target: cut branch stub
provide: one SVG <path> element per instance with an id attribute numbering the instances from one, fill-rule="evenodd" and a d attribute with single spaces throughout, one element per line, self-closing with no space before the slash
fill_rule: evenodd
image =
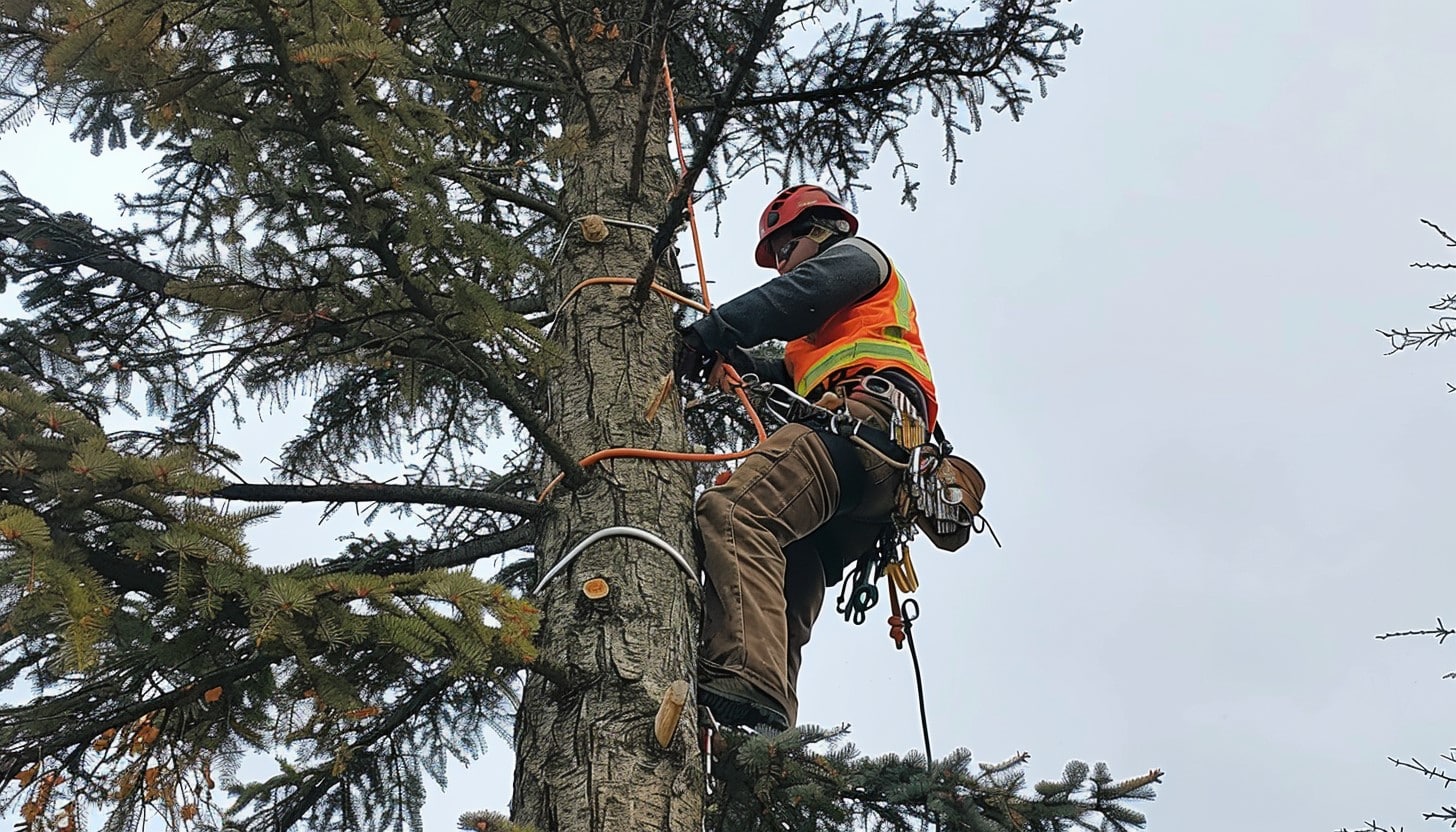
<path id="1" fill-rule="evenodd" d="M 673 681 L 664 692 L 655 723 L 655 734 L 658 744 L 664 749 L 669 746 L 688 697 L 689 685 L 685 680 L 680 679 Z"/>
<path id="2" fill-rule="evenodd" d="M 590 243 L 601 243 L 608 235 L 608 228 L 604 218 L 600 215 L 593 214 L 583 217 L 580 221 L 580 227 L 583 238 Z"/>

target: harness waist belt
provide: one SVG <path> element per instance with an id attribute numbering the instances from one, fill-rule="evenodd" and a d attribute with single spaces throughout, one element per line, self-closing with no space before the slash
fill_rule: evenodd
<path id="1" fill-rule="evenodd" d="M 823 413 L 814 413 L 797 421 L 821 433 L 839 437 L 852 446 L 849 437 L 859 437 L 876 450 L 898 463 L 908 463 L 910 456 L 909 452 L 894 441 L 889 433 L 854 419 L 839 419 Z"/>
<path id="2" fill-rule="evenodd" d="M 915 406 L 918 413 L 922 419 L 926 419 L 927 409 L 925 394 L 911 376 L 904 372 L 894 368 L 885 368 L 877 370 L 861 370 L 853 374 L 833 376 L 808 396 L 811 400 L 828 391 L 834 391 L 846 396 L 855 389 L 859 389 L 863 378 L 872 375 L 887 381 L 907 396 Z"/>

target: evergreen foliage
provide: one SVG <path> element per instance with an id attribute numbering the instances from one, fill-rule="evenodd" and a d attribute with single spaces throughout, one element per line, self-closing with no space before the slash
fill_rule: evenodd
<path id="1" fill-rule="evenodd" d="M 76 410 L 3 373 L 0 378 L 0 653 L 0 686 L 33 683 L 39 694 L 23 705 L 0 708 L 0 779 L 20 786 L 0 792 L 0 807 L 17 809 L 27 828 L 74 827 L 82 807 L 107 807 L 106 830 L 130 830 L 149 809 L 176 825 L 215 814 L 214 787 L 230 780 L 245 752 L 287 753 L 293 758 L 275 778 L 237 789 L 236 814 L 286 826 L 306 813 L 326 828 L 384 828 L 404 826 L 423 796 L 425 774 L 443 783 L 444 762 L 480 752 L 482 728 L 507 724 L 511 712 L 504 680 L 530 660 L 535 610 L 506 591 L 462 572 L 440 569 L 371 573 L 312 563 L 268 570 L 249 562 L 244 527 L 273 513 L 269 507 L 224 511 L 205 496 L 223 483 L 200 469 L 190 448 L 134 453 Z"/>
<path id="2" fill-rule="evenodd" d="M 137 225 L 117 231 L 27 197 L 11 174 L 0 171 L 0 291 L 15 293 L 24 315 L 0 322 L 0 689 L 35 695 L 0 709 L 0 807 L 18 807 L 27 829 L 73 829 L 99 807 L 107 830 L 132 830 L 150 813 L 171 828 L 281 829 L 307 817 L 315 828 L 417 829 L 427 777 L 441 783 L 447 758 L 472 758 L 514 714 L 512 675 L 531 662 L 535 610 L 520 597 L 535 578 L 535 560 L 509 562 L 494 583 L 451 568 L 532 547 L 545 509 L 533 496 L 556 470 L 569 490 L 588 482 L 574 438 L 553 432 L 542 392 L 573 358 L 551 329 L 564 293 L 552 283 L 579 209 L 562 196 L 605 129 L 580 58 L 585 44 L 610 43 L 619 58 L 612 87 L 642 96 L 624 191 L 635 198 L 652 180 L 645 144 L 664 119 L 662 61 L 671 65 L 691 158 L 660 214 L 632 218 L 656 228 L 649 267 L 678 229 L 687 194 L 712 205 L 738 177 L 834 179 L 852 198 L 868 165 L 889 149 L 907 202 L 913 203 L 918 168 L 904 153 L 903 132 L 922 111 L 940 126 L 952 179 L 959 137 L 979 127 L 986 108 L 1019 118 L 1082 34 L 1058 17 L 1060 0 L 980 0 L 974 11 L 920 3 L 907 15 L 858 11 L 846 2 L 648 2 L 626 15 L 609 3 L 409 0 L 0 0 L 0 130 L 40 114 L 64 120 L 97 153 L 134 143 L 157 150 L 152 190 L 122 200 Z M 936 764 L 936 779 L 922 777 L 923 758 L 859 758 L 832 733 L 807 728 L 776 739 L 750 740 L 724 759 L 715 817 L 720 828 L 757 828 L 765 804 L 795 828 L 847 829 L 856 820 L 907 830 L 931 814 L 958 829 L 1140 826 L 1123 801 L 1145 798 L 1146 782 L 1117 785 L 1100 769 L 1069 768 L 1064 782 L 1023 795 L 1021 762 L 974 771 L 964 753 Z M 332 557 L 264 568 L 249 557 L 243 533 L 270 509 L 225 509 L 221 500 L 391 507 L 427 529 L 420 537 L 358 536 Z M 237 482 L 219 425 L 306 400 L 308 424 L 279 443 L 275 483 Z M 746 435 L 710 406 L 690 418 L 703 445 L 737 446 Z M 276 756 L 277 772 L 254 782 L 238 773 L 246 754 Z M 462 828 L 512 829 L 491 812 L 462 817 Z M 398 482 L 368 479 L 382 462 L 403 472 Z M 495 468 L 481 462 L 513 441 L 517 450 Z"/>
<path id="3" fill-rule="evenodd" d="M 1060 780 L 1038 782 L 1028 793 L 1024 768 L 1030 756 L 1023 753 L 1003 762 L 973 764 L 970 752 L 962 749 L 928 767 L 923 753 L 866 757 L 844 740 L 847 727 L 828 730 L 813 726 L 801 726 L 771 736 L 729 731 L 715 773 L 722 783 L 709 808 L 709 829 L 738 832 L 913 832 L 933 823 L 937 829 L 973 832 L 1059 832 L 1082 829 L 1118 832 L 1144 826 L 1145 817 L 1129 805 L 1153 799 L 1152 785 L 1162 777 L 1159 771 L 1117 782 L 1102 763 L 1091 768 L 1077 760 L 1067 764 Z"/>

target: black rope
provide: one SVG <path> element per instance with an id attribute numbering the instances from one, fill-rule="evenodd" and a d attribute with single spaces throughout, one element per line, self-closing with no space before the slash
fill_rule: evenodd
<path id="1" fill-rule="evenodd" d="M 913 636 L 913 622 L 919 615 L 918 603 L 913 599 L 907 599 L 902 606 L 903 614 L 903 626 L 913 665 L 920 717 L 927 762 L 928 773 L 934 774 L 931 770 L 932 755 L 926 703 L 922 674 Z"/>
<path id="2" fill-rule="evenodd" d="M 930 804 L 934 775 L 932 754 L 926 702 L 921 669 L 913 635 L 913 622 L 919 615 L 918 603 L 913 599 L 906 599 L 902 606 L 903 628 L 911 657 L 915 678 L 915 682 L 926 757 L 927 774 L 931 781 L 926 797 L 926 808 L 935 820 L 936 828 L 940 828 L 938 813 L 931 809 Z"/>

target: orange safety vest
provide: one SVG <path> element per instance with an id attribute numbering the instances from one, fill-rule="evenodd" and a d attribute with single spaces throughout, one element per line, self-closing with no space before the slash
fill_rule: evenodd
<path id="1" fill-rule="evenodd" d="M 800 395 L 807 395 L 827 379 L 893 367 L 910 375 L 922 389 L 926 398 L 928 428 L 934 428 L 938 410 L 931 370 L 919 332 L 914 305 L 906 285 L 892 263 L 887 281 L 868 297 L 837 312 L 812 333 L 786 343 L 784 364 Z"/>

